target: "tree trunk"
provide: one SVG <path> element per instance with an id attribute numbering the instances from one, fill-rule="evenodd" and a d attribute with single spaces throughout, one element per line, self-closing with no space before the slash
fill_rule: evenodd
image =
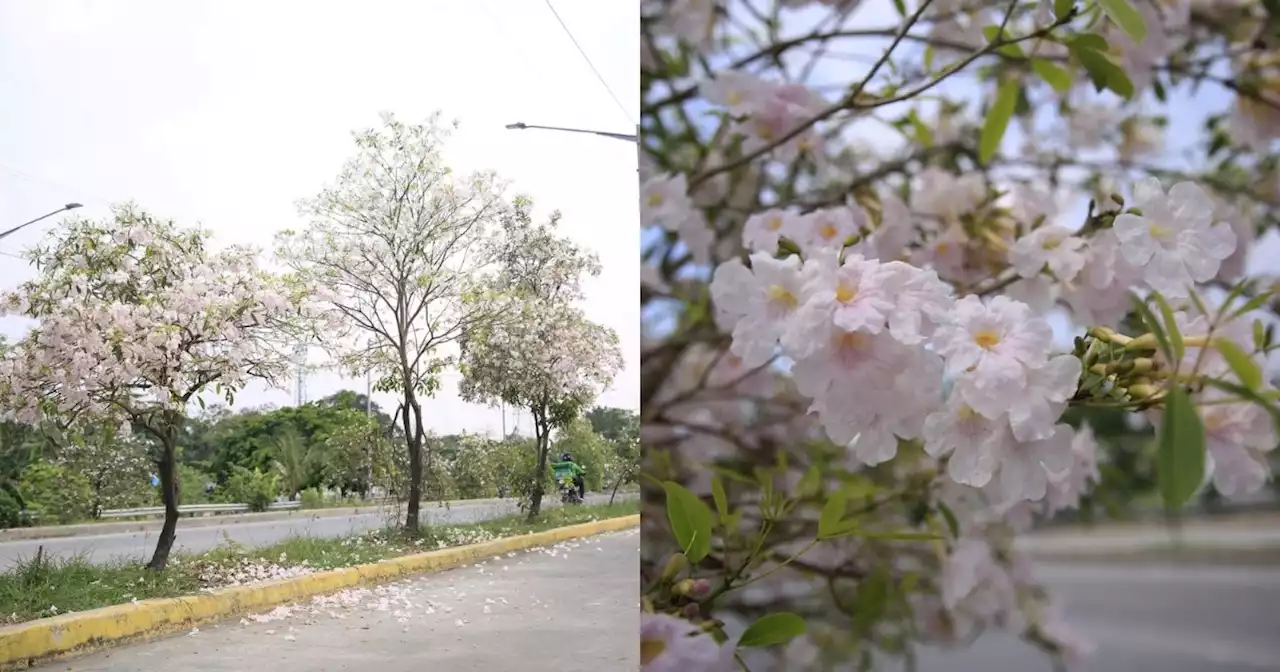
<path id="1" fill-rule="evenodd" d="M 153 556 L 147 565 L 148 569 L 159 571 L 165 568 L 176 537 L 176 527 L 179 518 L 180 484 L 177 474 L 174 439 L 176 432 L 170 430 L 162 441 L 163 451 L 158 467 L 162 499 L 165 511 L 163 524 Z"/>
<path id="2" fill-rule="evenodd" d="M 613 504 L 615 500 L 617 492 L 626 474 L 619 474 L 612 489 L 611 498 L 610 496 L 609 505 Z"/>
<path id="3" fill-rule="evenodd" d="M 549 430 L 545 421 L 545 414 L 539 411 L 538 407 L 532 407 L 531 410 L 534 417 L 535 431 L 535 441 L 537 456 L 534 478 L 534 483 L 527 520 L 532 523 L 539 514 L 543 495 L 549 448 Z"/>
<path id="4" fill-rule="evenodd" d="M 406 514 L 404 530 L 409 533 L 416 533 L 420 524 L 420 506 L 422 475 L 422 462 L 421 458 L 422 434 L 413 430 L 415 426 L 411 423 L 410 414 L 416 402 L 413 392 L 406 380 L 404 395 L 404 402 L 401 409 L 401 419 L 402 427 L 405 433 L 406 444 L 409 455 L 409 477 Z"/>

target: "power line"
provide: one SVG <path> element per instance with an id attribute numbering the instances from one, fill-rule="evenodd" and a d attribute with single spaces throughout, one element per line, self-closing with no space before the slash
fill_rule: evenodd
<path id="1" fill-rule="evenodd" d="M 620 101 L 606 81 L 594 65 L 590 58 L 583 49 L 556 10 L 550 0 L 543 0 L 551 11 L 565 32 L 609 95 L 618 107 L 631 122 L 634 125 L 638 125 L 633 116 Z"/>

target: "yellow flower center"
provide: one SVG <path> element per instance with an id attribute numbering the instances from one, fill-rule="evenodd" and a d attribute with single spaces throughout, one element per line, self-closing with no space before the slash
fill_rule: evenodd
<path id="1" fill-rule="evenodd" d="M 962 421 L 968 421 L 974 418 L 978 415 L 976 411 L 967 405 L 961 405 L 956 412 L 958 419 Z"/>
<path id="2" fill-rule="evenodd" d="M 1164 240 L 1168 238 L 1171 232 L 1166 228 L 1154 222 L 1149 224 L 1149 233 L 1155 238 L 1159 240 Z"/>
<path id="3" fill-rule="evenodd" d="M 768 220 L 766 224 L 766 228 L 771 231 L 778 231 L 782 227 L 783 221 L 780 216 L 774 216 Z"/>
<path id="4" fill-rule="evenodd" d="M 649 195 L 648 200 L 648 204 L 652 207 L 656 207 L 660 205 L 664 202 L 664 198 L 662 194 L 656 192 Z"/>
<path id="5" fill-rule="evenodd" d="M 640 643 L 640 664 L 643 666 L 648 664 L 664 652 L 665 648 L 665 644 L 662 640 L 652 639 L 642 639 Z"/>
<path id="6" fill-rule="evenodd" d="M 838 234 L 838 230 L 832 223 L 825 223 L 819 230 L 820 237 L 825 240 L 831 240 Z"/>
<path id="7" fill-rule="evenodd" d="M 950 247 L 949 243 L 945 242 L 940 242 L 935 245 L 935 250 L 938 255 L 944 255 L 949 251 Z"/>
<path id="8" fill-rule="evenodd" d="M 1054 236 L 1048 236 L 1042 243 L 1042 249 L 1047 251 L 1056 249 L 1060 246 L 1062 242 L 1061 238 Z"/>
<path id="9" fill-rule="evenodd" d="M 1001 342 L 1000 336 L 996 331 L 989 329 L 983 329 L 974 334 L 973 339 L 978 346 L 986 350 L 990 350 Z"/>
<path id="10" fill-rule="evenodd" d="M 846 282 L 842 281 L 838 283 L 835 294 L 837 299 L 840 303 L 847 304 L 851 303 L 858 295 L 857 287 Z"/>
<path id="11" fill-rule="evenodd" d="M 741 103 L 743 98 L 739 91 L 730 91 L 728 95 L 728 102 L 729 106 L 735 106 Z"/>
<path id="12" fill-rule="evenodd" d="M 867 339 L 866 335 L 860 332 L 841 332 L 836 338 L 836 344 L 839 350 L 848 353 L 862 348 Z"/>
<path id="13" fill-rule="evenodd" d="M 796 309 L 798 301 L 794 294 L 785 287 L 775 284 L 767 288 L 767 295 L 770 301 L 775 304 L 790 310 Z"/>

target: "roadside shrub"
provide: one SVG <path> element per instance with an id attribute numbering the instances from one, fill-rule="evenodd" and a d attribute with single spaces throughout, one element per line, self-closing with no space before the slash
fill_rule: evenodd
<path id="1" fill-rule="evenodd" d="M 36 521 L 40 524 L 76 522 L 91 517 L 94 498 L 93 490 L 88 480 L 78 474 L 72 473 L 57 464 L 41 461 L 28 465 L 23 472 L 17 489 L 28 510 L 37 516 Z"/>
<path id="2" fill-rule="evenodd" d="M 316 488 L 309 488 L 301 491 L 301 509 L 316 509 L 323 508 L 324 504 L 324 497 L 322 492 Z"/>
<path id="3" fill-rule="evenodd" d="M 22 513 L 23 508 L 21 502 L 14 495 L 4 488 L 0 488 L 0 528 L 20 527 L 26 523 Z"/>
<path id="4" fill-rule="evenodd" d="M 258 469 L 250 470 L 234 464 L 228 479 L 216 491 L 217 499 L 225 503 L 247 503 L 250 511 L 259 512 L 267 510 L 277 497 L 279 490 L 279 478 L 276 474 L 265 473 Z"/>

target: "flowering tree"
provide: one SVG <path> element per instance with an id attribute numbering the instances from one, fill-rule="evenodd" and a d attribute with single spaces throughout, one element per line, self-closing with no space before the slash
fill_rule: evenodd
<path id="1" fill-rule="evenodd" d="M 898 0 L 880 7 L 851 0 L 783 0 L 773 3 L 677 0 L 642 3 L 642 301 L 649 323 L 642 351 L 642 440 L 646 472 L 663 487 L 645 487 L 643 665 L 647 670 L 866 669 L 884 657 L 911 660 L 918 643 L 965 643 L 990 628 L 1008 628 L 1069 664 L 1087 652 L 1011 542 L 1036 517 L 1072 507 L 1097 484 L 1101 451 L 1087 425 L 1077 430 L 1059 420 L 1072 407 L 1117 409 L 1158 426 L 1158 485 L 1167 507 L 1177 509 L 1208 480 L 1227 497 L 1260 489 L 1270 475 L 1266 454 L 1276 445 L 1277 393 L 1263 373 L 1273 342 L 1272 288 L 1245 273 L 1245 256 L 1259 231 L 1275 221 L 1280 185 L 1272 142 L 1280 133 L 1279 53 L 1270 46 L 1275 6 L 1250 2 Z M 1231 108 L 1184 120 L 1178 100 L 1203 87 L 1223 90 Z M 1164 127 L 1201 128 L 1173 162 L 1159 152 Z M 1069 337 L 1050 328 L 1053 315 L 1072 325 Z"/>
<path id="2" fill-rule="evenodd" d="M 609 328 L 590 322 L 579 309 L 565 303 L 532 301 L 522 309 L 518 318 L 497 323 L 472 335 L 462 343 L 462 368 L 464 375 L 459 391 L 464 400 L 485 403 L 501 403 L 529 409 L 534 422 L 537 460 L 532 482 L 529 516 L 531 520 L 539 514 L 543 494 L 551 430 L 565 426 L 577 417 L 613 379 L 623 365 L 617 335 Z"/>
<path id="3" fill-rule="evenodd" d="M 187 405 L 202 400 L 200 394 L 210 391 L 231 399 L 253 377 L 277 384 L 290 370 L 288 345 L 319 316 L 311 307 L 308 287 L 289 284 L 257 268 L 253 249 L 232 247 L 216 253 L 208 249 L 208 232 L 183 228 L 129 206 L 120 206 L 108 221 L 75 220 L 66 224 L 49 242 L 27 253 L 39 270 L 38 276 L 2 298 L 3 314 L 31 317 L 39 323 L 7 351 L 0 365 L 0 399 L 19 421 L 34 425 L 49 417 L 69 428 L 108 421 L 137 428 L 152 439 L 166 517 L 148 568 L 164 569 L 175 537 L 179 500 L 176 447 Z"/>
<path id="4" fill-rule="evenodd" d="M 149 450 L 141 436 L 132 433 L 120 434 L 120 426 L 109 422 L 96 424 L 78 423 L 77 430 L 71 436 L 63 435 L 63 440 L 57 450 L 56 461 L 71 473 L 84 477 L 91 489 L 90 513 L 97 519 L 105 509 L 154 504 L 154 491 L 150 486 L 150 467 Z"/>
<path id="5" fill-rule="evenodd" d="M 504 186 L 493 173 L 483 172 L 460 178 L 445 165 L 440 149 L 450 133 L 436 113 L 423 125 L 406 125 L 385 114 L 383 127 L 354 133 L 358 154 L 345 165 L 334 184 L 300 205 L 301 212 L 312 220 L 309 227 L 299 232 L 285 231 L 279 238 L 278 256 L 301 275 L 333 291 L 330 313 L 344 325 L 323 341 L 342 366 L 358 374 L 377 373 L 377 390 L 397 392 L 409 468 L 406 528 L 417 529 L 424 470 L 431 470 L 421 398 L 433 396 L 439 384 L 438 374 L 451 360 L 441 350 L 501 313 L 502 305 L 490 288 L 491 276 L 506 251 L 500 244 L 501 224 L 512 208 L 503 198 Z"/>

